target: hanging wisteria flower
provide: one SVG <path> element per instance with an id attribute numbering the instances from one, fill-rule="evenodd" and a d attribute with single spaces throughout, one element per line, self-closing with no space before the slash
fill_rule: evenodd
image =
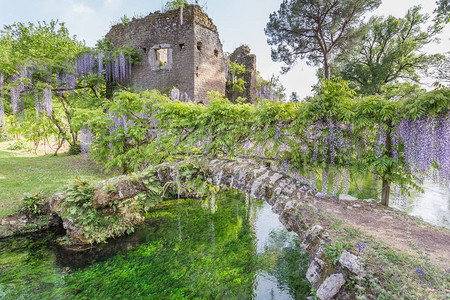
<path id="1" fill-rule="evenodd" d="M 38 90 L 35 90 L 34 93 L 35 103 L 36 119 L 38 122 L 39 118 L 39 114 L 41 110 L 41 104 L 39 99 Z"/>
<path id="2" fill-rule="evenodd" d="M 43 100 L 46 112 L 49 117 L 52 115 L 52 92 L 50 88 L 49 87 L 45 87 L 43 91 Z"/>
<path id="3" fill-rule="evenodd" d="M 2 98 L 0 98 L 0 126 L 4 128 L 5 128 L 5 118 L 4 107 L 4 103 Z"/>
<path id="4" fill-rule="evenodd" d="M 11 100 L 11 106 L 13 114 L 16 114 L 18 111 L 18 106 L 19 102 L 20 92 L 21 87 L 19 86 L 15 86 L 10 89 Z"/>
<path id="5" fill-rule="evenodd" d="M 100 76 L 103 72 L 103 62 L 104 54 L 103 52 L 99 52 L 97 57 L 98 59 L 98 73 Z"/>

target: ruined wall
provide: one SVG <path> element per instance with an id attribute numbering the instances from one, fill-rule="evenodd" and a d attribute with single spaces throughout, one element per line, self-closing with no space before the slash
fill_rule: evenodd
<path id="1" fill-rule="evenodd" d="M 190 98 L 198 102 L 206 100 L 206 91 L 213 90 L 224 93 L 225 80 L 221 86 L 220 84 L 224 75 L 218 76 L 216 74 L 224 73 L 223 51 L 216 28 L 211 19 L 201 11 L 200 6 L 190 5 L 181 10 L 174 10 L 164 13 L 156 12 L 139 19 L 134 19 L 126 25 L 120 24 L 113 26 L 106 36 L 116 47 L 126 46 L 135 48 L 140 54 L 142 58 L 141 64 L 133 66 L 131 79 L 129 85 L 139 86 L 143 89 L 162 89 L 176 85 L 181 92 L 186 92 Z M 197 47 L 197 42 L 202 42 L 203 50 L 199 51 Z"/>
<path id="2" fill-rule="evenodd" d="M 222 94 L 225 94 L 225 85 L 226 81 L 225 74 L 225 61 L 222 44 L 217 33 L 217 29 L 213 30 L 202 24 L 212 24 L 211 20 L 208 22 L 202 19 L 197 19 L 194 27 L 195 47 L 195 58 L 194 62 L 195 66 L 195 99 L 202 99 L 204 104 L 206 104 L 207 92 L 212 91 L 216 91 Z M 200 18 L 200 14 L 196 13 Z"/>
<path id="3" fill-rule="evenodd" d="M 250 47 L 243 45 L 236 49 L 230 56 L 230 61 L 235 63 L 240 64 L 245 66 L 245 73 L 243 79 L 245 82 L 245 90 L 243 93 L 233 92 L 231 89 L 231 85 L 227 85 L 226 90 L 226 94 L 227 98 L 233 101 L 240 97 L 246 98 L 248 102 L 252 103 L 256 103 L 257 97 L 257 80 L 256 61 L 256 57 L 254 54 L 250 54 Z"/>

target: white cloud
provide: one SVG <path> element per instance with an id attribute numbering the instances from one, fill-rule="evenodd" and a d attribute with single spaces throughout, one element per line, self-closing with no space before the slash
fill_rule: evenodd
<path id="1" fill-rule="evenodd" d="M 94 13 L 94 10 L 88 6 L 84 5 L 86 4 L 78 3 L 74 3 L 72 6 L 72 11 L 76 13 Z"/>
<path id="2" fill-rule="evenodd" d="M 105 6 L 115 5 L 119 5 L 122 4 L 122 0 L 105 0 L 104 3 Z"/>

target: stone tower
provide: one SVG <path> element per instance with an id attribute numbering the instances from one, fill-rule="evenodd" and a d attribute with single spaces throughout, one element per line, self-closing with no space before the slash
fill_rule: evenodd
<path id="1" fill-rule="evenodd" d="M 222 45 L 220 41 L 217 29 L 210 18 L 204 13 L 198 5 L 189 5 L 182 9 L 173 10 L 162 13 L 158 11 L 140 19 L 133 18 L 128 24 L 118 24 L 113 26 L 106 36 L 116 47 L 129 46 L 140 52 L 142 60 L 140 64 L 132 66 L 132 75 L 129 84 L 146 89 L 163 89 L 176 86 L 182 93 L 186 93 L 192 101 L 206 103 L 207 91 L 215 91 L 225 94 L 225 62 Z"/>
<path id="2" fill-rule="evenodd" d="M 229 56 L 230 61 L 241 65 L 245 66 L 245 72 L 243 76 L 243 80 L 245 81 L 245 90 L 242 94 L 237 92 L 232 92 L 231 85 L 227 84 L 226 89 L 226 97 L 232 101 L 234 101 L 239 97 L 246 98 L 248 103 L 256 103 L 257 99 L 257 80 L 256 59 L 256 55 L 250 53 L 250 49 L 247 45 L 243 45 L 234 50 L 234 52 Z"/>

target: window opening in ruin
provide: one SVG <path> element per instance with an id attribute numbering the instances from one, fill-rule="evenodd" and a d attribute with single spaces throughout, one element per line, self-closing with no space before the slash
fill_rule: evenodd
<path id="1" fill-rule="evenodd" d="M 147 52 L 147 48 L 142 48 L 143 52 L 146 53 Z"/>
<path id="2" fill-rule="evenodd" d="M 164 66 L 168 65 L 168 48 L 164 48 L 160 49 L 156 49 L 155 51 L 156 61 L 156 66 Z"/>
<path id="3" fill-rule="evenodd" d="M 157 44 L 148 50 L 148 56 L 150 65 L 153 71 L 164 70 L 170 70 L 172 67 L 172 49 L 170 44 Z"/>
<path id="4" fill-rule="evenodd" d="M 202 49 L 202 42 L 197 42 L 197 48 L 200 52 Z"/>
<path id="5" fill-rule="evenodd" d="M 185 45 L 184 43 L 181 43 L 179 44 L 180 50 L 184 49 Z"/>
<path id="6" fill-rule="evenodd" d="M 219 52 L 216 48 L 214 51 L 215 58 L 216 57 L 218 57 Z"/>

